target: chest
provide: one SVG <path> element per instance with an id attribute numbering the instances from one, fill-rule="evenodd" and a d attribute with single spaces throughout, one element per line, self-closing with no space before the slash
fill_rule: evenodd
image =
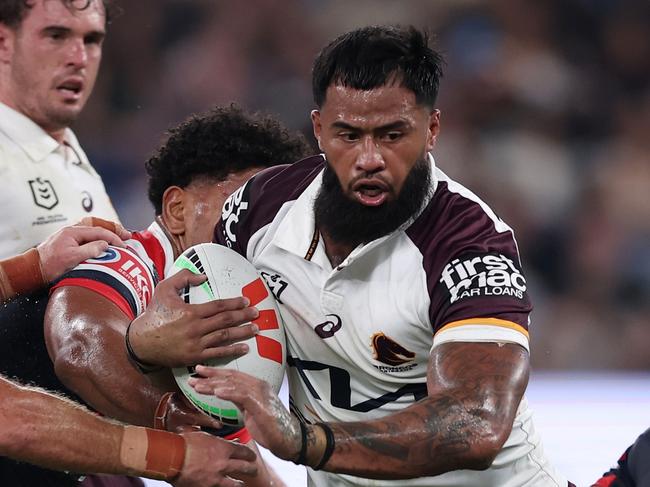
<path id="1" fill-rule="evenodd" d="M 280 304 L 290 347 L 289 353 L 301 359 L 318 357 L 320 362 L 348 369 L 353 368 L 363 373 L 391 380 L 421 377 L 426 368 L 432 341 L 432 333 L 428 316 L 429 299 L 425 276 L 418 253 L 402 242 L 395 241 L 353 259 L 334 269 L 328 268 L 272 246 L 263 249 L 255 262 Z"/>
<path id="2" fill-rule="evenodd" d="M 93 215 L 115 220 L 117 216 L 107 196 L 102 182 L 98 175 L 89 167 L 70 163 L 64 164 L 62 157 L 55 154 L 38 163 L 28 160 L 6 162 L 0 166 L 0 206 L 3 210 L 3 220 L 0 226 L 0 254 L 16 253 L 39 243 L 52 233 L 63 226 L 73 224 L 86 216 Z"/>

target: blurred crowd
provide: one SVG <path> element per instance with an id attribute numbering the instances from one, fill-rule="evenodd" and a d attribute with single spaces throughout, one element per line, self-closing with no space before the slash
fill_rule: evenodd
<path id="1" fill-rule="evenodd" d="M 137 229 L 151 221 L 152 210 L 146 201 L 143 163 L 168 128 L 190 114 L 229 102 L 279 115 L 290 127 L 310 133 L 309 111 L 313 108 L 310 81 L 312 59 L 329 39 L 356 26 L 379 23 L 413 24 L 431 30 L 447 64 L 439 98 L 443 126 L 434 155 L 441 168 L 480 195 L 515 230 L 535 307 L 531 329 L 533 368 L 650 369 L 650 3 L 646 0 L 435 0 L 354 0 L 251 0 L 244 2 L 205 0 L 140 0 L 117 2 L 123 12 L 111 22 L 97 88 L 75 130 L 106 185 L 124 224 Z"/>

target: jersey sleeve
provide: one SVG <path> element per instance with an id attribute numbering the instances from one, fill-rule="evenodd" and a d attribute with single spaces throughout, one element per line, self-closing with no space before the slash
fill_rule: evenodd
<path id="1" fill-rule="evenodd" d="M 433 347 L 452 341 L 487 342 L 504 342 L 517 343 L 529 350 L 529 315 L 532 309 L 513 231 L 479 200 L 470 198 L 455 189 L 451 192 L 445 184 L 440 184 L 429 209 L 407 232 L 422 254 L 422 263 L 426 276 L 429 301 L 428 318 L 434 334 Z"/>
<path id="2" fill-rule="evenodd" d="M 150 300 L 157 280 L 153 270 L 136 252 L 129 248 L 109 247 L 103 255 L 94 259 L 88 259 L 66 274 L 54 285 L 52 289 L 68 286 L 74 286 L 87 288 L 103 296 L 118 306 L 131 320 L 143 312 Z"/>
<path id="3" fill-rule="evenodd" d="M 464 252 L 450 259 L 443 267 L 435 287 L 431 317 L 434 329 L 434 346 L 451 341 L 503 342 L 517 343 L 529 350 L 529 314 L 532 307 L 527 291 L 527 284 L 517 255 L 510 254 L 505 248 L 489 248 L 484 251 Z"/>

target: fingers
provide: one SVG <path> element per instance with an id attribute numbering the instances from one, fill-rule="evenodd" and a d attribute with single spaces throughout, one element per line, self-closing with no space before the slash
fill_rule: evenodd
<path id="1" fill-rule="evenodd" d="M 247 446 L 235 444 L 233 443 L 234 448 L 230 456 L 232 459 L 236 459 L 241 460 L 248 462 L 252 462 L 256 460 L 257 455 L 252 449 Z"/>
<path id="2" fill-rule="evenodd" d="M 124 228 L 120 223 L 115 222 L 92 216 L 82 218 L 79 223 L 76 224 L 76 226 L 80 226 L 99 227 L 103 228 L 118 235 L 121 239 L 126 240 L 132 237 L 132 233 Z"/>
<path id="3" fill-rule="evenodd" d="M 251 476 L 257 475 L 257 468 L 256 464 L 251 462 L 255 460 L 255 456 L 253 453 L 253 458 L 249 460 L 232 460 L 228 462 L 228 466 L 225 470 L 225 473 L 230 476 L 244 475 Z M 250 448 L 244 447 L 246 449 L 250 451 Z"/>
<path id="4" fill-rule="evenodd" d="M 177 273 L 161 281 L 157 287 L 157 289 L 166 290 L 172 290 L 176 295 L 187 286 L 196 286 L 201 284 L 206 281 L 207 277 L 203 274 L 195 274 L 187 269 L 182 269 Z"/>
<path id="5" fill-rule="evenodd" d="M 222 359 L 227 358 L 232 360 L 243 356 L 247 354 L 249 350 L 249 346 L 246 344 L 235 344 L 231 345 L 204 349 L 201 353 L 201 361 L 203 362 L 210 359 Z"/>
<path id="6" fill-rule="evenodd" d="M 225 313 L 212 319 L 205 319 L 201 322 L 200 331 L 203 336 L 201 344 L 204 348 L 224 346 L 247 340 L 255 336 L 259 331 L 259 326 L 254 323 L 250 323 L 248 316 L 251 313 L 245 313 L 243 309 L 241 312 Z"/>
<path id="7" fill-rule="evenodd" d="M 98 227 L 75 226 L 70 228 L 71 236 L 80 244 L 101 240 L 108 242 L 111 245 L 121 247 L 125 247 L 123 240 L 116 234 L 104 228 Z"/>
<path id="8" fill-rule="evenodd" d="M 108 248 L 108 243 L 102 240 L 87 243 L 79 246 L 78 250 L 79 254 L 78 260 L 82 262 L 86 260 L 98 257 L 104 253 Z"/>
<path id="9" fill-rule="evenodd" d="M 234 311 L 248 309 L 245 316 L 238 319 L 247 319 L 241 323 L 243 323 L 255 319 L 260 315 L 256 308 L 250 307 L 249 309 L 250 302 L 248 298 L 244 297 L 236 297 L 232 298 L 218 299 L 208 302 L 195 305 L 195 310 L 198 316 L 206 318 L 222 313 L 230 311 Z"/>

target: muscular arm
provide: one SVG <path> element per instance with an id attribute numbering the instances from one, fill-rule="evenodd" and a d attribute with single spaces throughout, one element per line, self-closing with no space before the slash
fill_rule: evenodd
<path id="1" fill-rule="evenodd" d="M 0 377 L 0 455 L 54 469 L 86 473 L 92 472 L 134 475 L 174 481 L 178 487 L 233 487 L 239 485 L 226 476 L 256 475 L 255 454 L 246 447 L 214 438 L 202 433 L 187 433 L 182 436 L 143 428 L 121 426 L 101 418 L 73 402 L 38 389 L 22 387 Z"/>
<path id="2" fill-rule="evenodd" d="M 128 423 L 146 426 L 152 426 L 155 409 L 163 391 L 154 388 L 149 382 L 129 361 L 125 352 L 124 335 L 130 320 L 119 308 L 106 298 L 90 290 L 79 287 L 62 287 L 53 292 L 48 305 L 45 318 L 45 336 L 47 347 L 57 375 L 62 382 L 96 410 L 106 415 Z"/>
<path id="3" fill-rule="evenodd" d="M 435 475 L 458 469 L 482 470 L 489 467 L 509 436 L 516 413 L 527 384 L 529 368 L 527 351 L 518 345 L 500 345 L 492 343 L 447 343 L 436 347 L 431 354 L 428 376 L 428 397 L 401 412 L 377 420 L 365 422 L 331 423 L 336 445 L 333 455 L 325 466 L 325 470 L 372 478 L 406 478 Z"/>
<path id="4" fill-rule="evenodd" d="M 324 470 L 369 478 L 396 479 L 436 475 L 458 469 L 482 470 L 489 467 L 510 434 L 514 418 L 528 381 L 529 363 L 528 352 L 519 345 L 488 343 L 448 343 L 437 346 L 431 353 L 427 380 L 428 397 L 397 413 L 373 421 L 327 423 L 334 433 L 335 445 L 332 455 L 323 467 Z M 197 367 L 197 371 L 206 378 L 190 380 L 198 392 L 211 393 L 234 402 L 244 411 L 247 427 L 257 441 L 281 458 L 292 460 L 297 458 L 302 442 L 297 420 L 290 417 L 265 382 L 235 371 Z M 326 440 L 324 430 L 318 425 L 307 425 L 306 465 L 317 466 L 324 455 Z"/>
<path id="5" fill-rule="evenodd" d="M 0 454 L 46 467 L 61 470 L 65 469 L 80 472 L 91 472 L 120 473 L 120 443 L 123 427 L 102 420 L 72 402 L 38 390 L 20 387 L 0 377 Z M 57 441 L 44 441 L 55 437 Z"/>
<path id="6" fill-rule="evenodd" d="M 96 410 L 106 415 L 131 424 L 152 426 L 154 413 L 163 391 L 151 385 L 147 378 L 134 368 L 128 360 L 123 339 L 130 320 L 119 308 L 106 298 L 90 290 L 79 287 L 64 287 L 55 290 L 50 298 L 45 319 L 45 334 L 48 350 L 54 363 L 56 374 L 62 382 Z M 257 456 L 257 475 L 248 477 L 247 485 L 256 486 L 283 485 L 271 470 L 264 465 L 262 457 Z M 217 427 L 208 416 L 196 412 L 192 415 L 185 415 L 188 423 Z"/>

